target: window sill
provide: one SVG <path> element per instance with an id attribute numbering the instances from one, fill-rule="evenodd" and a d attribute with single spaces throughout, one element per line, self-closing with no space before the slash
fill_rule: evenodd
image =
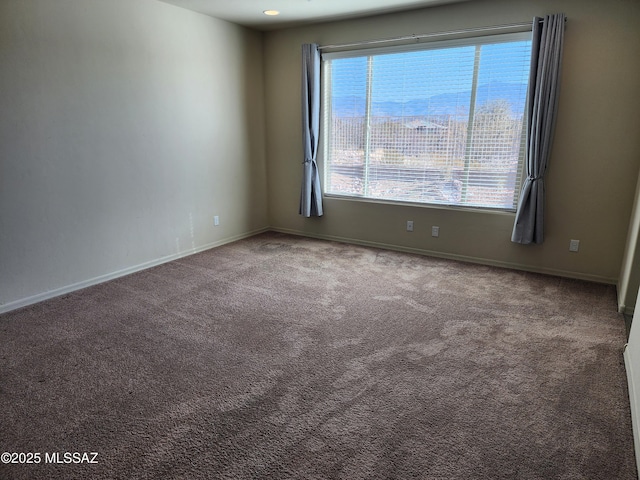
<path id="1" fill-rule="evenodd" d="M 460 206 L 454 205 L 411 202 L 405 201 L 398 201 L 349 196 L 324 193 L 323 199 L 333 200 L 375 204 L 394 205 L 407 207 L 414 207 L 438 210 L 442 210 L 501 215 L 506 215 L 515 217 L 515 209 L 504 209 L 480 207 Z"/>

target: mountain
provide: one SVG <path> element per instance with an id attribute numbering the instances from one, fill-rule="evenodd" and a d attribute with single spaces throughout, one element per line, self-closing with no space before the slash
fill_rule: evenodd
<path id="1" fill-rule="evenodd" d="M 372 101 L 372 115 L 377 116 L 428 116 L 435 115 L 468 114 L 471 95 L 470 91 L 463 92 L 439 94 L 423 99 L 417 99 L 405 102 L 383 101 Z M 476 99 L 476 108 L 488 102 L 499 100 L 505 100 L 510 103 L 513 112 L 522 112 L 526 101 L 526 85 L 511 83 L 496 83 L 483 84 L 478 87 Z M 339 117 L 363 116 L 365 112 L 365 97 L 352 96 L 341 96 L 333 98 L 333 114 Z"/>

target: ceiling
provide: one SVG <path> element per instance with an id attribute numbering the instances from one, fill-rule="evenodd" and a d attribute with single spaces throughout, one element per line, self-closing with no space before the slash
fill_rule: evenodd
<path id="1" fill-rule="evenodd" d="M 285 27 L 323 21 L 366 16 L 425 7 L 449 3 L 456 3 L 470 0 L 159 0 L 164 2 L 252 28 L 260 30 L 272 30 Z M 276 10 L 281 13 L 277 16 L 268 16 L 262 13 L 266 10 Z"/>

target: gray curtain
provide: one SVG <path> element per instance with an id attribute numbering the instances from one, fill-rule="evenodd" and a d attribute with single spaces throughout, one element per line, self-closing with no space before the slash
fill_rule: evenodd
<path id="1" fill-rule="evenodd" d="M 303 67 L 302 76 L 302 117 L 304 160 L 304 164 L 299 213 L 306 217 L 323 215 L 321 186 L 317 163 L 317 155 L 320 119 L 320 53 L 317 44 L 304 44 L 302 48 Z"/>
<path id="2" fill-rule="evenodd" d="M 558 100 L 564 32 L 565 14 L 556 14 L 534 19 L 530 77 L 527 107 L 527 118 L 526 161 L 527 177 L 524 182 L 519 201 L 512 236 L 512 242 L 523 244 L 542 243 L 544 238 L 544 177 L 552 144 Z"/>

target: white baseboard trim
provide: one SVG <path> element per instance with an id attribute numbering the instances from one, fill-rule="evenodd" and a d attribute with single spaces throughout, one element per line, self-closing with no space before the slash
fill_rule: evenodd
<path id="1" fill-rule="evenodd" d="M 640 472 L 640 413 L 638 410 L 638 401 L 639 401 L 633 379 L 633 363 L 630 357 L 630 350 L 627 345 L 625 345 L 623 357 L 624 355 L 625 366 L 627 377 L 629 397 L 630 401 L 632 425 L 636 463 L 638 472 Z"/>
<path id="2" fill-rule="evenodd" d="M 484 258 L 453 254 L 430 250 L 384 243 L 330 235 L 317 234 L 285 228 L 277 228 L 271 227 L 271 231 L 307 237 L 373 247 L 428 256 L 465 262 L 485 265 L 543 274 L 607 284 L 615 285 L 617 282 L 617 278 L 613 278 L 556 269 L 533 267 L 529 265 L 525 265 L 507 262 L 502 262 Z"/>
<path id="3" fill-rule="evenodd" d="M 297 230 L 282 228 L 266 227 L 230 237 L 182 252 L 173 254 L 83 281 L 0 305 L 0 314 L 73 292 L 91 286 L 124 276 L 210 249 L 269 231 L 339 242 L 423 255 L 485 265 L 584 280 L 608 284 L 616 284 L 617 279 L 554 269 L 539 268 L 507 262 L 503 262 L 482 258 L 448 253 L 384 243 L 331 235 L 315 234 Z M 623 305 L 618 308 L 624 308 L 624 313 L 629 314 L 630 308 Z"/>
<path id="4" fill-rule="evenodd" d="M 621 313 L 626 315 L 633 316 L 634 314 L 635 308 L 631 307 L 629 307 L 623 304 L 619 304 L 618 307 L 618 313 Z"/>
<path id="5" fill-rule="evenodd" d="M 38 294 L 0 305 L 0 314 L 4 313 L 76 291 L 85 288 L 134 273 L 175 260 L 182 258 L 226 244 L 230 243 L 262 233 L 271 230 L 267 227 L 237 235 L 213 242 L 191 249 L 166 256 L 113 272 Z"/>

